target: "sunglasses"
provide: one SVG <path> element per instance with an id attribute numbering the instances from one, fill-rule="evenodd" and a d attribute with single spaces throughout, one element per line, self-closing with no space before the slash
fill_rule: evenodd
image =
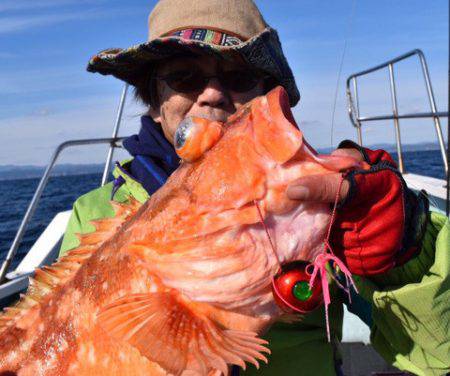
<path id="1" fill-rule="evenodd" d="M 166 82 L 169 87 L 175 91 L 186 94 L 190 93 L 201 92 L 207 86 L 210 79 L 216 78 L 224 89 L 239 93 L 247 92 L 255 87 L 263 78 L 268 77 L 249 70 L 234 70 L 219 72 L 215 75 L 207 76 L 199 70 L 180 70 L 166 75 L 153 77 L 154 80 L 162 80 Z"/>

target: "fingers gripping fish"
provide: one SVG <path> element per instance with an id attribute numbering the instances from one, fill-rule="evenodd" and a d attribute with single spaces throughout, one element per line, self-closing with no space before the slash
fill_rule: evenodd
<path id="1" fill-rule="evenodd" d="M 175 145 L 183 162 L 164 185 L 143 206 L 134 201 L 127 204 L 115 204 L 116 217 L 95 222 L 96 232 L 80 236 L 81 245 L 57 261 L 54 265 L 37 270 L 26 294 L 15 307 L 7 309 L 0 318 L 0 374 L 35 375 L 107 375 L 227 374 L 231 364 L 245 368 L 247 363 L 267 362 L 267 342 L 259 338 L 284 313 L 274 301 L 270 285 L 279 264 L 299 260 L 310 261 L 321 252 L 326 229 L 330 219 L 329 206 L 322 204 L 293 202 L 285 193 L 288 184 L 301 176 L 332 173 L 355 166 L 357 162 L 347 157 L 318 156 L 304 140 L 293 119 L 284 90 L 279 86 L 265 96 L 254 99 L 223 123 L 200 119 L 186 119 L 177 132 Z"/>

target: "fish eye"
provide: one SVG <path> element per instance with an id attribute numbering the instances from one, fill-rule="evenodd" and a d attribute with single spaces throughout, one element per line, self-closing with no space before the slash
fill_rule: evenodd
<path id="1" fill-rule="evenodd" d="M 174 145 L 176 149 L 179 149 L 184 146 L 185 143 L 189 135 L 190 131 L 190 130 L 194 124 L 192 118 L 184 118 L 180 123 L 175 133 L 174 138 Z"/>

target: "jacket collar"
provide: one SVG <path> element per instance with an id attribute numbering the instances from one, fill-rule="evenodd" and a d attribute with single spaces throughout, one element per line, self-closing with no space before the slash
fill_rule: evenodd
<path id="1" fill-rule="evenodd" d="M 141 117 L 141 128 L 138 134 L 129 137 L 123 141 L 124 148 L 135 158 L 130 162 L 128 173 L 144 187 L 148 194 L 152 194 L 164 184 L 167 179 L 176 169 L 179 165 L 180 159 L 176 153 L 172 144 L 165 138 L 160 125 L 156 123 L 148 116 Z"/>
<path id="2" fill-rule="evenodd" d="M 165 137 L 160 125 L 154 121 L 150 116 L 141 116 L 141 127 L 139 133 L 129 137 L 123 141 L 123 146 L 132 156 L 141 155 L 149 157 L 162 164 L 167 172 L 172 172 L 178 167 L 180 159 L 176 153 L 173 146 Z"/>

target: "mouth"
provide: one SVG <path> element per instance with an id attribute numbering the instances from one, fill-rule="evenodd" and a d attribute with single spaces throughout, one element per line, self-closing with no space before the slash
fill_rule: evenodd
<path id="1" fill-rule="evenodd" d="M 232 115 L 234 113 L 222 110 L 217 109 L 213 109 L 212 111 L 203 112 L 199 113 L 190 113 L 185 116 L 188 117 L 196 117 L 206 119 L 212 121 L 216 121 L 223 122 L 227 121 L 228 117 Z"/>

